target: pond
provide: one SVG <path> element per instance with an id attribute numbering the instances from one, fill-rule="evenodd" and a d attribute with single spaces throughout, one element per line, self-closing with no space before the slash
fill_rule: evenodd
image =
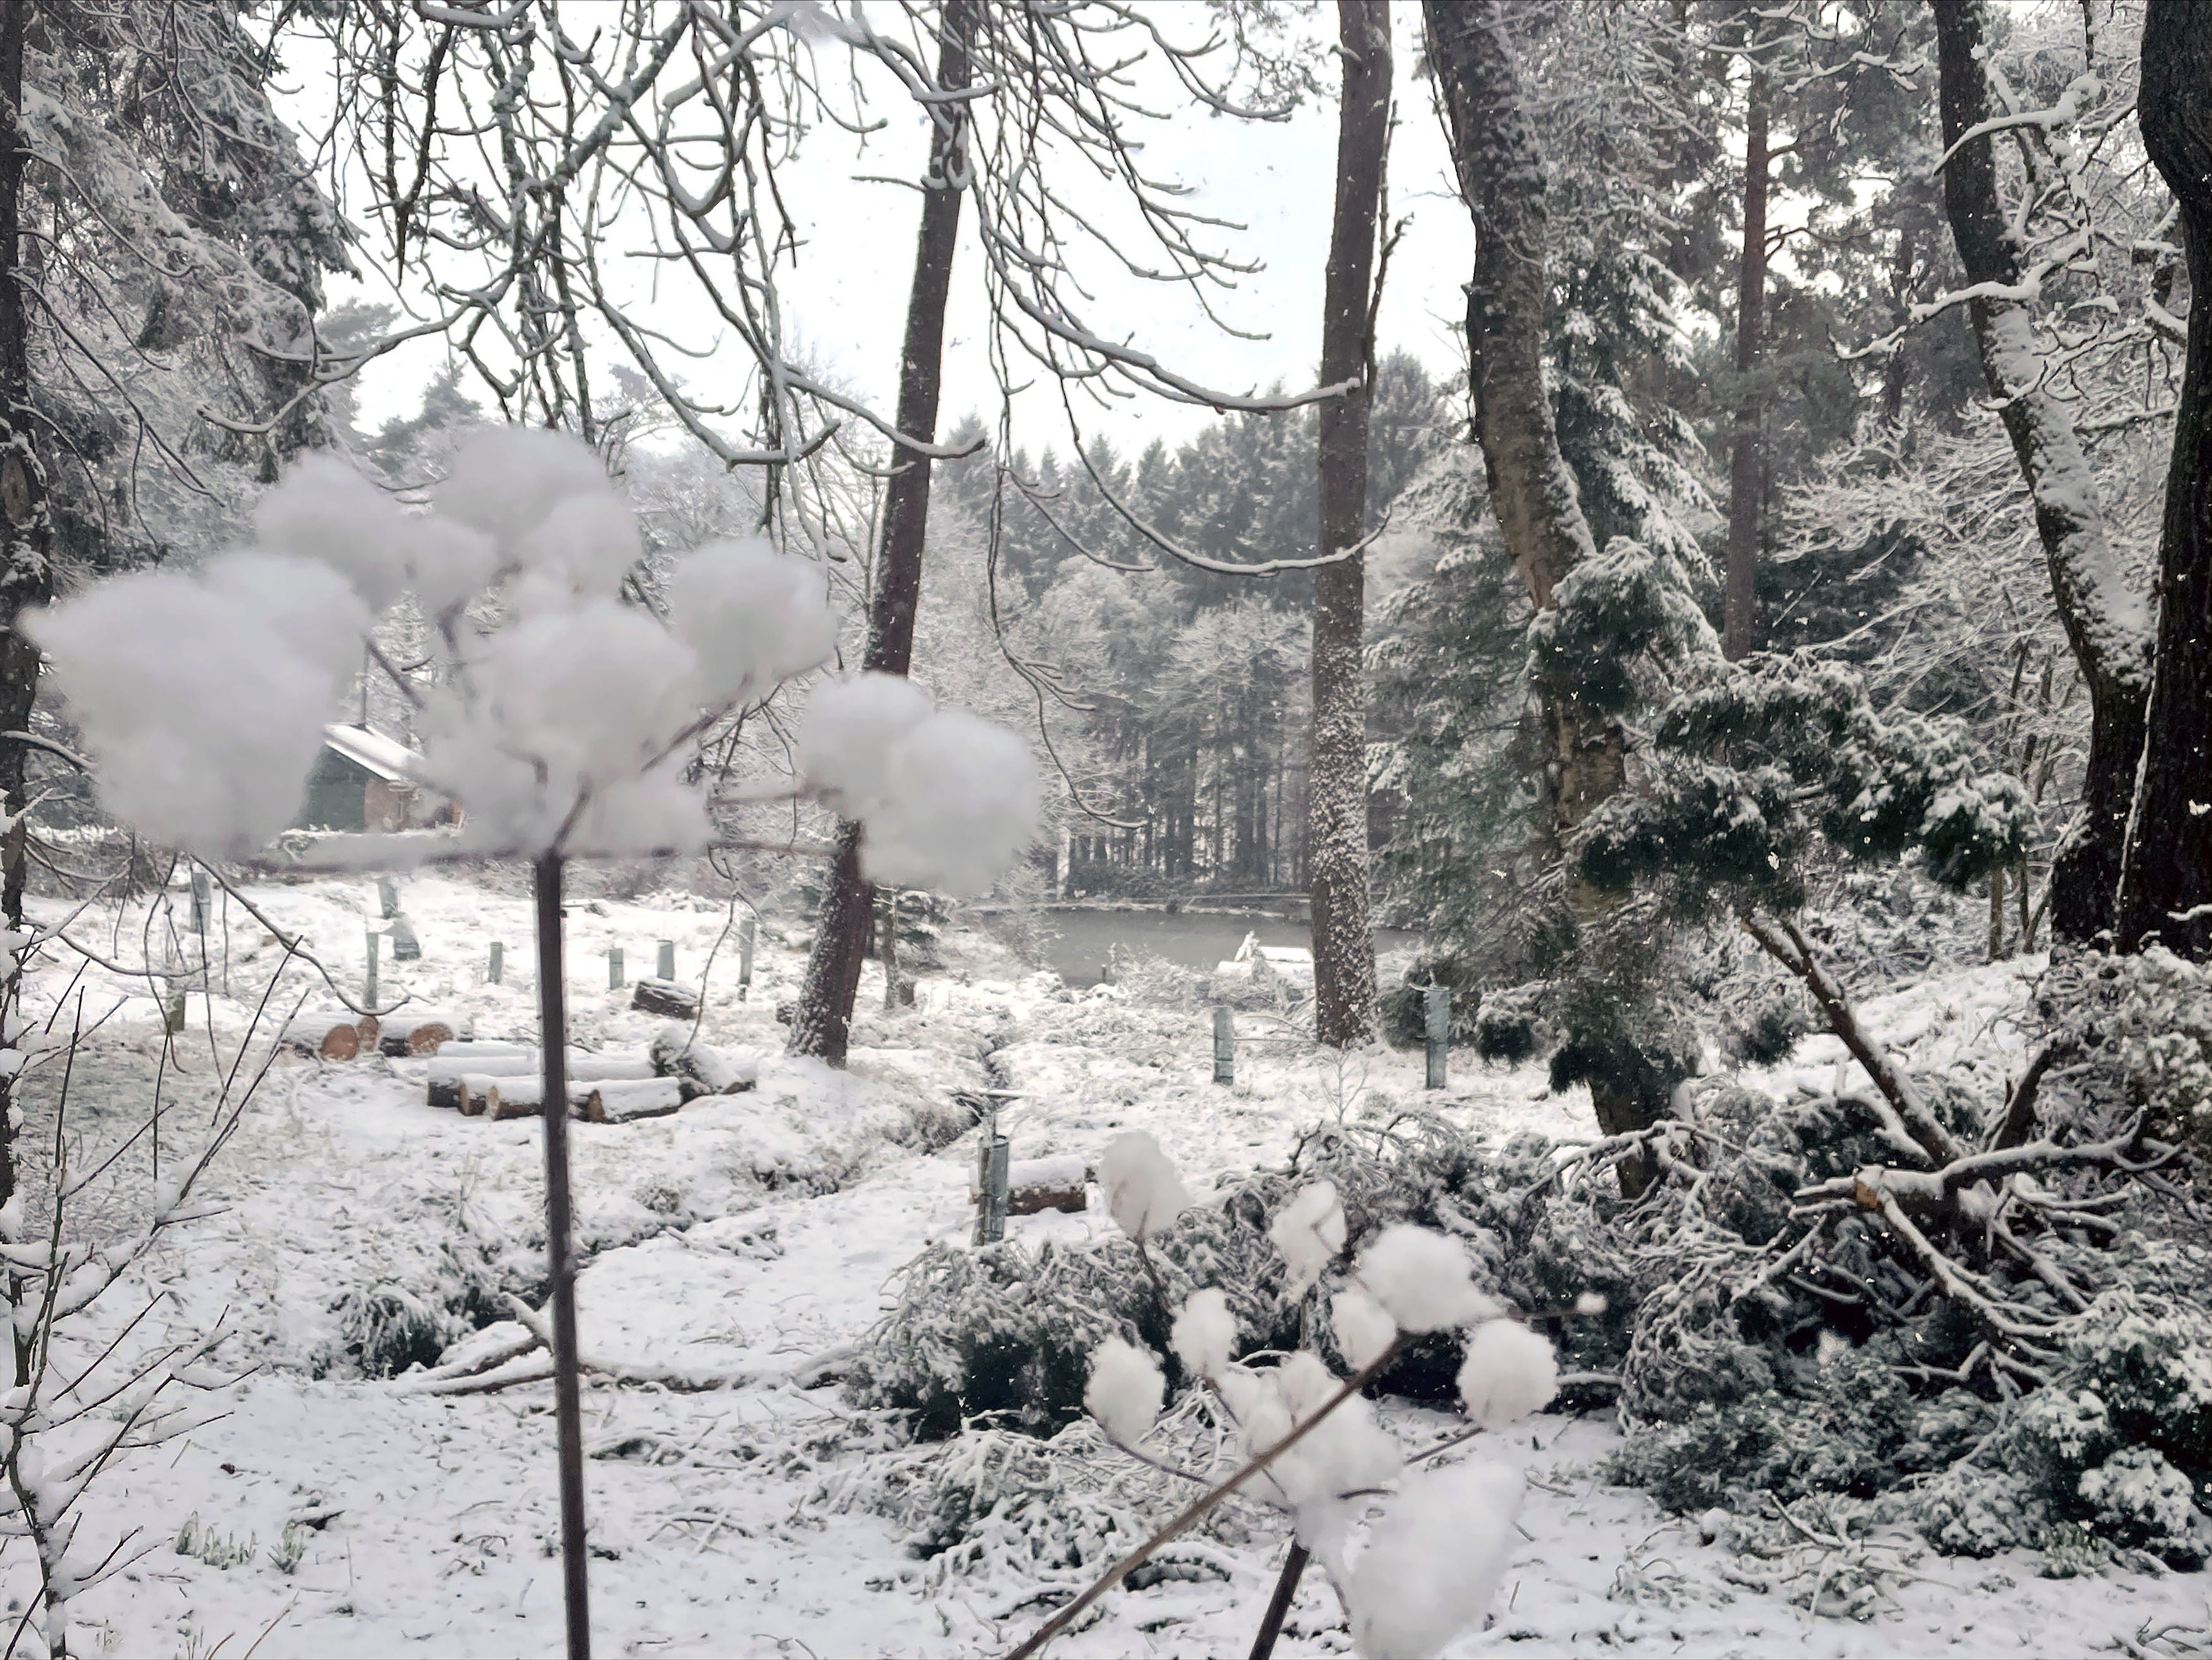
<path id="1" fill-rule="evenodd" d="M 1185 968 L 1205 972 L 1233 956 L 1249 932 L 1263 946 L 1310 946 L 1310 925 L 1275 914 L 1182 912 L 1172 915 L 1159 909 L 1120 910 L 1048 907 L 1044 918 L 1047 931 L 1046 963 L 1071 988 L 1096 985 L 1112 950 L 1153 955 Z M 1377 928 L 1375 938 L 1377 952 L 1417 946 L 1422 936 L 1410 931 Z"/>

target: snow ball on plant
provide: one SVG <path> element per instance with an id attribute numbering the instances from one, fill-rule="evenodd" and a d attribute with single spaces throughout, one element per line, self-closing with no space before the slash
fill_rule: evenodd
<path id="1" fill-rule="evenodd" d="M 520 558 L 526 538 L 558 508 L 580 497 L 613 494 L 600 457 L 591 447 L 567 435 L 540 429 L 495 425 L 476 432 L 459 447 L 447 476 L 434 494 L 435 512 L 493 538 L 507 560 Z"/>
<path id="2" fill-rule="evenodd" d="M 500 553 L 495 541 L 487 533 L 435 514 L 422 514 L 408 520 L 404 556 L 408 583 L 424 614 L 434 619 L 477 596 L 489 586 L 500 569 Z"/>
<path id="3" fill-rule="evenodd" d="M 368 614 L 349 585 L 326 564 L 258 550 L 219 556 L 198 579 L 172 570 L 138 572 L 94 587 L 35 617 L 27 630 L 46 653 L 88 745 L 101 757 L 96 787 L 107 810 L 161 842 L 205 854 L 237 856 L 267 843 L 293 820 L 344 677 L 354 669 Z"/>
<path id="4" fill-rule="evenodd" d="M 437 698 L 424 713 L 425 749 L 434 780 L 467 795 L 473 840 L 528 853 L 542 850 L 575 815 L 568 846 L 596 852 L 640 853 L 697 845 L 705 836 L 704 806 L 676 777 L 665 752 L 696 713 L 695 666 L 690 651 L 641 611 L 604 599 L 527 618 L 491 636 L 468 666 L 472 701 Z"/>
<path id="5" fill-rule="evenodd" d="M 612 597 L 625 574 L 641 556 L 641 547 L 635 516 L 627 504 L 610 494 L 591 494 L 565 502 L 522 539 L 519 555 L 526 571 L 510 595 L 517 607 L 537 611 L 566 604 L 576 597 Z"/>
<path id="6" fill-rule="evenodd" d="M 778 555 L 765 540 L 708 544 L 683 556 L 673 567 L 666 588 L 672 631 L 693 648 L 701 665 L 703 693 L 710 703 L 760 696 L 784 680 L 827 662 L 836 650 L 837 621 L 823 599 L 819 570 L 804 560 Z"/>
<path id="7" fill-rule="evenodd" d="M 1170 1347 L 1182 1365 L 1194 1376 L 1212 1379 L 1228 1367 L 1237 1340 L 1237 1325 L 1223 1292 L 1216 1287 L 1194 1292 L 1174 1322 L 1170 1332 Z"/>
<path id="8" fill-rule="evenodd" d="M 849 817 L 865 819 L 887 800 L 893 757 L 899 743 L 934 713 L 931 701 L 907 678 L 871 672 L 817 686 L 812 690 L 798 737 L 799 771 Z"/>
<path id="9" fill-rule="evenodd" d="M 1141 1241 L 1170 1224 L 1193 1202 L 1173 1165 L 1152 1136 L 1142 1131 L 1129 1131 L 1114 1137 L 1099 1160 L 1098 1177 L 1112 1218 L 1127 1236 Z"/>
<path id="10" fill-rule="evenodd" d="M 1422 1468 L 1409 1477 L 1369 1534 L 1368 1542 L 1346 1577 L 1355 1651 L 1366 1660 L 1425 1660 L 1480 1623 L 1510 1556 L 1523 1485 L 1517 1473 L 1490 1464 Z"/>
<path id="11" fill-rule="evenodd" d="M 1607 1312 L 1609 1305 L 1608 1300 L 1603 1294 L 1593 1292 L 1584 1292 L 1577 1296 L 1574 1304 L 1574 1313 L 1579 1316 L 1592 1317 L 1601 1316 Z"/>
<path id="12" fill-rule="evenodd" d="M 1149 1432 L 1158 1414 L 1164 1395 L 1164 1378 L 1152 1354 L 1117 1337 L 1109 1337 L 1094 1351 L 1090 1380 L 1084 1396 L 1085 1408 L 1115 1441 L 1133 1445 Z"/>
<path id="13" fill-rule="evenodd" d="M 1358 1280 L 1401 1329 L 1418 1335 L 1492 1318 L 1501 1311 L 1498 1304 L 1474 1287 L 1468 1255 L 1458 1241 L 1439 1232 L 1401 1222 L 1385 1228 L 1364 1249 L 1356 1270 Z"/>
<path id="14" fill-rule="evenodd" d="M 872 879 L 893 885 L 928 887 L 955 895 L 984 894 L 1036 840 L 1040 806 L 1039 783 L 1029 745 L 1019 735 L 964 711 L 939 711 L 906 733 L 891 758 L 886 798 L 866 817 L 860 861 Z"/>
<path id="15" fill-rule="evenodd" d="M 402 589 L 404 553 L 411 520 L 388 494 L 331 455 L 313 455 L 298 461 L 260 502 L 254 516 L 257 538 L 268 549 L 327 564 L 351 585 L 372 612 L 382 612 L 397 599 Z"/>
<path id="16" fill-rule="evenodd" d="M 1363 1370 L 1380 1357 L 1397 1337 L 1397 1328 L 1389 1313 L 1365 1292 L 1357 1286 L 1348 1286 L 1331 1298 L 1331 1317 L 1338 1347 L 1355 1370 Z"/>
<path id="17" fill-rule="evenodd" d="M 1315 1283 L 1322 1271 L 1343 1248 L 1346 1238 L 1346 1222 L 1334 1183 L 1323 1180 L 1304 1189 L 1280 1210 L 1269 1228 L 1269 1236 L 1291 1268 L 1291 1294 L 1297 1297 Z"/>
<path id="18" fill-rule="evenodd" d="M 1492 1319 L 1477 1327 L 1467 1344 L 1456 1383 L 1469 1418 L 1486 1430 L 1497 1431 L 1548 1404 L 1558 1393 L 1558 1369 L 1553 1344 L 1541 1335 L 1512 1319 Z"/>

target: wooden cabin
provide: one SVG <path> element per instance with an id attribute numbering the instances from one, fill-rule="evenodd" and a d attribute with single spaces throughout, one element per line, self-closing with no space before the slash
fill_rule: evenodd
<path id="1" fill-rule="evenodd" d="M 305 800 L 295 828 L 362 832 L 389 832 L 459 821 L 458 806 L 415 781 L 422 771 L 423 758 L 402 743 L 363 725 L 330 725 L 325 728 L 325 745 L 309 776 Z"/>

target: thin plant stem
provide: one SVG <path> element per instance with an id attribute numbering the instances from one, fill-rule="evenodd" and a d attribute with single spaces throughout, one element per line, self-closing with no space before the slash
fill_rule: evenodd
<path id="1" fill-rule="evenodd" d="M 1249 1480 L 1264 1472 L 1295 1446 L 1340 1406 L 1362 1389 L 1395 1359 L 1402 1343 L 1402 1337 L 1346 1382 L 1311 1416 L 1297 1424 L 1283 1439 L 1200 1497 L 1061 1609 L 1006 1657 L 1006 1660 L 1029 1660 L 1104 1594 L 1114 1588 L 1158 1550 L 1192 1527 Z"/>
<path id="2" fill-rule="evenodd" d="M 567 1644 L 569 1660 L 589 1660 L 588 1555 L 584 1503 L 584 1463 L 574 1277 L 566 1067 L 565 975 L 562 909 L 564 863 L 557 851 L 540 855 L 534 866 L 546 1204 L 554 1377 L 557 1429 L 559 1491 Z"/>

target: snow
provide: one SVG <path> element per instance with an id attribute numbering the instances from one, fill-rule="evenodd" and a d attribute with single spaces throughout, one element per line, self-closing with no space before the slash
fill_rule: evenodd
<path id="1" fill-rule="evenodd" d="M 894 885 L 932 887 L 957 897 L 981 896 L 1036 839 L 1041 807 L 1040 785 L 1028 742 L 1016 733 L 969 713 L 951 710 L 937 712 L 906 733 L 897 746 L 889 768 L 887 796 L 866 817 L 861 864 L 872 880 Z"/>
<path id="2" fill-rule="evenodd" d="M 563 517 L 577 511 L 578 501 L 606 496 L 612 493 L 603 462 L 591 447 L 567 435 L 523 427 L 494 426 L 474 432 L 459 447 L 447 475 L 433 495 L 436 514 L 491 538 L 507 563 L 526 563 L 531 552 L 556 552 L 559 544 L 542 544 L 533 550 L 527 538 L 560 508 Z"/>
<path id="3" fill-rule="evenodd" d="M 1371 1660 L 1415 1660 L 1441 1653 L 1453 1639 L 1478 1623 L 1492 1600 L 1510 1556 L 1522 1484 L 1516 1473 L 1492 1464 L 1464 1464 L 1446 1468 L 1423 1470 L 1407 1479 L 1372 1531 L 1352 1570 L 1349 1588 L 1357 1653 Z"/>
<path id="4" fill-rule="evenodd" d="M 1558 1366 L 1552 1343 L 1540 1334 L 1510 1318 L 1486 1321 L 1475 1328 L 1468 1342 L 1455 1383 L 1470 1420 L 1487 1430 L 1498 1431 L 1543 1408 L 1558 1393 Z"/>
<path id="5" fill-rule="evenodd" d="M 1115 1137 L 1106 1147 L 1098 1163 L 1099 1181 L 1115 1224 L 1131 1237 L 1140 1242 L 1149 1234 L 1168 1225 L 1192 1205 L 1191 1196 L 1166 1154 L 1151 1134 L 1130 1130 Z"/>
<path id="6" fill-rule="evenodd" d="M 162 569 L 132 574 L 86 590 L 33 619 L 30 628 L 67 696 L 87 743 L 100 760 L 96 787 L 106 809 L 168 845 L 221 855 L 265 844 L 289 824 L 299 807 L 304 779 L 323 743 L 323 726 L 344 677 L 358 666 L 358 641 L 368 617 L 360 600 L 327 566 L 282 555 L 246 551 L 213 559 L 199 577 Z"/>
<path id="7" fill-rule="evenodd" d="M 1497 1303 L 1474 1288 L 1467 1253 L 1456 1238 L 1410 1224 L 1398 1223 L 1383 1229 L 1361 1252 L 1355 1272 L 1360 1283 L 1401 1329 L 1417 1335 L 1492 1319 L 1502 1312 Z"/>
<path id="8" fill-rule="evenodd" d="M 1193 1292 L 1171 1326 L 1170 1345 L 1177 1359 L 1193 1376 L 1206 1378 L 1216 1377 L 1226 1369 L 1234 1353 L 1238 1335 L 1236 1320 L 1228 1306 L 1225 1294 L 1218 1288 L 1206 1288 Z"/>
<path id="9" fill-rule="evenodd" d="M 710 703 L 752 700 L 785 680 L 818 666 L 835 654 L 837 622 L 823 599 L 819 570 L 803 561 L 778 555 L 764 540 L 711 544 L 678 559 L 666 582 L 672 633 L 690 647 L 700 666 L 703 698 Z"/>
<path id="10" fill-rule="evenodd" d="M 1130 1446 L 1143 1439 L 1158 1416 L 1164 1394 L 1164 1377 L 1154 1355 L 1117 1337 L 1106 1339 L 1093 1354 L 1090 1379 L 1085 1395 L 1085 1405 L 1114 1440 Z"/>
<path id="11" fill-rule="evenodd" d="M 1352 1285 L 1334 1294 L 1330 1304 L 1333 1329 L 1340 1349 L 1352 1366 L 1362 1370 L 1382 1354 L 1399 1335 L 1397 1325 L 1382 1306 L 1360 1287 Z"/>
<path id="12" fill-rule="evenodd" d="M 869 672 L 814 688 L 798 737 L 797 756 L 799 770 L 849 818 L 866 818 L 888 801 L 892 788 L 891 770 L 897 745 L 934 713 L 928 696 L 906 678 Z"/>
<path id="13" fill-rule="evenodd" d="M 396 601 L 402 589 L 410 520 L 392 497 L 332 455 L 310 455 L 299 460 L 258 505 L 253 522 L 261 545 L 277 552 L 326 563 L 354 588 L 371 613 L 380 613 Z"/>
<path id="14" fill-rule="evenodd" d="M 805 958 L 770 913 L 747 998 L 722 966 L 708 986 L 702 1037 L 757 1065 L 758 1088 L 629 1127 L 574 1126 L 584 1350 L 593 1358 L 719 1384 L 690 1389 L 587 1379 L 585 1395 L 595 1639 L 603 1653 L 955 1656 L 1006 1652 L 1044 1616 L 1039 1594 L 1080 1569 L 992 1557 L 960 1568 L 908 1554 L 905 1524 L 838 1497 L 896 1454 L 884 1416 L 856 1410 L 808 1371 L 878 1320 L 895 1272 L 932 1242 L 967 1249 L 974 1133 L 935 1151 L 903 1138 L 945 1085 L 982 1086 L 977 1048 L 988 1034 L 1022 1103 L 1006 1115 L 1018 1158 L 1094 1157 L 1118 1135 L 1141 1130 L 1202 1199 L 1254 1168 L 1282 1168 L 1319 1110 L 1334 1060 L 1288 1045 L 1240 1055 L 1240 1094 L 1213 1088 L 1205 1013 L 1122 998 L 1076 999 L 957 925 L 923 1010 L 882 1018 L 880 969 L 865 970 L 852 1066 L 842 1073 L 785 1057 L 775 1007 L 796 994 Z M 221 1363 L 259 1365 L 223 1417 L 160 1451 L 128 1453 L 91 1487 L 77 1549 L 97 1554 L 130 1528 L 155 1549 L 73 1608 L 77 1652 L 241 1651 L 276 1620 L 261 1654 L 469 1656 L 558 1650 L 561 1620 L 550 1387 L 449 1396 L 351 1375 L 336 1304 L 374 1286 L 434 1288 L 458 1258 L 542 1274 L 540 1127 L 463 1119 L 422 1104 L 423 1061 L 279 1062 L 207 1192 L 223 1209 L 174 1235 L 148 1269 L 171 1298 L 149 1321 L 204 1330 L 229 1311 Z M 1543 1413 L 1463 1450 L 1527 1484 L 1487 1615 L 1419 1653 L 1447 1655 L 1980 1656 L 2093 1652 L 2169 1621 L 2202 1630 L 2209 1576 L 2119 1570 L 2052 1581 L 2031 1554 L 1918 1561 L 1860 1621 L 1807 1613 L 1814 1569 L 1796 1583 L 1600 1475 L 1619 1439 L 1603 1417 Z M 1075 1655 L 1244 1653 L 1269 1596 L 1291 1523 L 1269 1507 L 1239 1500 L 1237 1535 L 1193 1542 L 1197 1569 L 1108 1596 L 1098 1618 L 1053 1650 Z M 385 970 L 391 994 L 466 1017 L 484 1043 L 531 1039 L 527 897 L 426 875 L 404 889 L 425 958 Z M 1411 1491 L 1302 1510 L 1297 1525 L 1341 1543 L 1348 1575 L 1412 1620 L 1426 1590 L 1391 1579 L 1393 1563 L 1428 1565 L 1434 1584 L 1477 1591 L 1488 1517 L 1473 1477 L 1427 1503 L 1429 1461 L 1410 1467 Z M 574 1040 L 602 1055 L 641 1051 L 664 1027 L 605 988 L 605 952 L 671 938 L 692 982 L 727 921 L 725 906 L 672 891 L 638 903 L 579 897 L 568 916 Z M 1450 1090 L 1425 1095 L 1419 1052 L 1364 1055 L 1366 1087 L 1499 1142 L 1522 1130 L 1594 1136 L 1586 1095 L 1547 1092 L 1540 1066 L 1499 1071 L 1455 1053 Z M 145 982 L 91 969 L 82 982 L 93 1012 L 123 1001 L 79 1061 L 71 1105 L 91 1152 L 137 1119 L 162 1053 Z M 2027 999 L 2017 962 L 1863 1000 L 1864 1009 L 1926 1019 L 1914 1051 L 1936 1058 L 2011 1031 Z M 229 1055 L 279 951 L 222 895 L 231 933 L 230 994 L 194 993 L 165 1100 L 204 1100 L 210 1037 Z M 368 881 L 252 885 L 246 896 L 345 976 L 357 976 Z M 1130 1486 L 1147 1532 L 1188 1497 L 1104 1444 L 1087 1423 L 1050 1452 L 1055 1481 Z M 1287 1660 L 1345 1652 L 1336 1591 L 1319 1572 L 1305 1576 L 1276 1652 Z M 1020 1249 L 1087 1250 L 1117 1231 L 1097 1191 L 1088 1213 L 1011 1218 Z M 1460 1412 L 1389 1400 L 1358 1406 L 1409 1454 L 1467 1430 Z M 228 1571 L 170 1548 L 191 1515 L 254 1551 Z M 101 902 L 71 930 L 102 942 L 138 939 L 146 909 Z M 330 1511 L 289 1575 L 268 1560 L 290 1517 Z M 1274 1400 L 1277 1439 L 1291 1419 L 1270 1365 L 1224 1367 Z M 29 994 L 40 1019 L 60 1003 L 69 974 L 41 968 Z M 20 1550 L 0 1557 L 0 1594 L 21 1598 L 34 1571 Z M 1335 1388 L 1316 1360 L 1288 1374 L 1301 1405 Z M 514 1335 L 495 1325 L 455 1334 L 453 1357 Z M 1386 1450 L 1357 1431 L 1324 1451 L 1377 1461 Z M 483 982 L 489 940 L 507 942 L 507 985 Z M 143 1158 L 127 1164 L 133 1204 L 153 1199 Z M 1389 1526 L 1420 1555 L 1360 1547 Z M 2126 1502 L 2158 1501 L 2157 1471 L 2143 1471 Z M 1783 1067 L 1828 1082 L 1832 1060 Z M 1391 1652 L 1388 1621 L 1368 1628 L 1374 1652 Z M 65 908 L 34 900 L 35 921 L 58 922 Z M 988 1445 L 981 1425 L 946 1450 Z"/>
<path id="15" fill-rule="evenodd" d="M 1346 1221 L 1334 1183 L 1324 1180 L 1302 1189 L 1279 1213 L 1270 1226 L 1270 1237 L 1290 1268 L 1292 1289 L 1299 1291 L 1310 1287 L 1343 1248 L 1346 1238 Z"/>

